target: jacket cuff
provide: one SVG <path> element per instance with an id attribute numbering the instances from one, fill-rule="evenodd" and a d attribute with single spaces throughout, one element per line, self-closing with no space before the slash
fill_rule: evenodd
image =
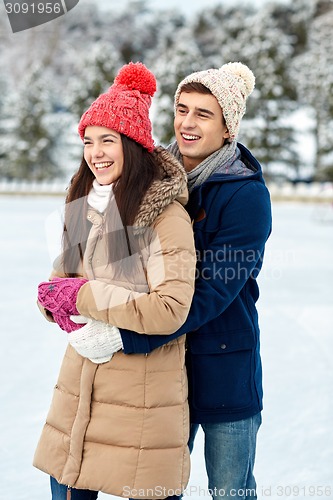
<path id="1" fill-rule="evenodd" d="M 143 354 L 148 353 L 152 351 L 149 341 L 149 336 L 145 334 L 139 334 L 133 331 L 128 330 L 120 328 L 119 327 L 119 331 L 122 339 L 123 345 L 123 352 L 126 354 L 139 353 Z"/>

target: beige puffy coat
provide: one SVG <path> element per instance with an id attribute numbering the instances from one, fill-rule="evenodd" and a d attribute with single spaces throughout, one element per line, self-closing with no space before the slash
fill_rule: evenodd
<path id="1" fill-rule="evenodd" d="M 35 466 L 56 478 L 58 482 L 77 488 L 95 490 L 119 496 L 138 498 L 161 498 L 182 492 L 187 484 L 190 470 L 188 449 L 189 421 L 187 398 L 187 382 L 185 366 L 185 337 L 180 337 L 146 355 L 116 353 L 109 363 L 95 364 L 80 355 L 69 345 L 65 354 L 51 405 L 34 458 Z M 191 222 L 182 204 L 187 202 L 186 175 L 179 163 L 160 147 L 155 153 L 165 177 L 151 186 L 142 204 L 135 223 L 140 248 L 135 276 L 130 280 L 122 274 L 121 268 L 107 262 L 106 243 L 101 234 L 104 224 L 104 215 L 90 208 L 87 216 L 92 224 L 83 262 L 82 274 L 91 280 L 79 291 L 77 307 L 81 314 L 141 333 L 170 334 L 179 328 L 187 317 L 194 289 L 195 253 Z M 151 231 L 140 231 L 145 226 L 150 226 Z M 59 269 L 53 272 L 61 276 Z"/>

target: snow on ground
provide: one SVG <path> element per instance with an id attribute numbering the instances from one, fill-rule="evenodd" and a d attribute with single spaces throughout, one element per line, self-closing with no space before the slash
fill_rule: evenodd
<path id="1" fill-rule="evenodd" d="M 266 259 L 260 280 L 261 296 L 259 303 L 262 337 L 262 353 L 264 368 L 265 408 L 263 414 L 263 425 L 259 433 L 256 472 L 258 487 L 258 498 L 333 498 L 333 368 L 332 363 L 333 341 L 333 258 L 333 206 L 327 205 L 280 203 L 273 206 L 274 224 L 273 233 L 267 246 Z M 1 286 L 0 314 L 1 324 L 0 381 L 0 473 L 1 479 L 0 500 L 46 500 L 50 498 L 47 476 L 31 466 L 34 451 L 49 405 L 53 388 L 66 344 L 66 335 L 44 320 L 35 306 L 37 284 L 47 278 L 51 267 L 44 226 L 47 217 L 63 203 L 60 197 L 2 197 L 0 201 L 1 231 L 0 236 Z M 185 495 L 193 500 L 208 497 L 202 450 L 203 436 L 199 434 L 193 454 L 191 480 Z M 111 498 L 107 495 L 99 494 L 101 499 Z"/>

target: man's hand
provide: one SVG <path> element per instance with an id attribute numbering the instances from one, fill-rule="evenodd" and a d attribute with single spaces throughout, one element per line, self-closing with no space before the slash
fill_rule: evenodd
<path id="1" fill-rule="evenodd" d="M 117 327 L 107 324 L 103 322 L 81 316 L 71 316 L 70 318 L 72 322 L 80 324 L 82 327 L 78 330 L 69 333 L 68 338 L 69 342 L 76 351 L 82 356 L 88 358 L 95 363 L 104 363 L 110 361 L 114 353 L 122 349 L 123 347 L 121 336 Z M 82 323 L 86 323 L 83 327 Z"/>

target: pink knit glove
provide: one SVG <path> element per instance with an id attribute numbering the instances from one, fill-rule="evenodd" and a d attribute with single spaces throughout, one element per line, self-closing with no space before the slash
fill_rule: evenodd
<path id="1" fill-rule="evenodd" d="M 54 313 L 53 316 L 54 321 L 58 324 L 60 328 L 68 333 L 71 333 L 85 326 L 86 322 L 82 323 L 77 323 L 72 321 L 68 315 L 62 315 L 58 313 Z"/>
<path id="2" fill-rule="evenodd" d="M 78 315 L 80 314 L 76 307 L 77 296 L 80 289 L 88 280 L 79 278 L 60 278 L 56 277 L 49 281 L 40 283 L 38 287 L 38 300 L 43 307 L 52 313 L 54 319 L 63 330 L 70 332 L 82 327 L 84 325 L 75 323 L 70 319 L 70 315 Z"/>

